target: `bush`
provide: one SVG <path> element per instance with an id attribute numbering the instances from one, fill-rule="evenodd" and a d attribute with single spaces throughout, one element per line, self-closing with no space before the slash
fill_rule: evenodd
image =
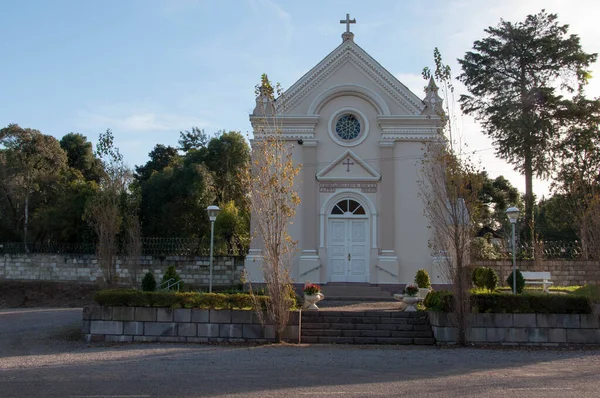
<path id="1" fill-rule="evenodd" d="M 129 289 L 112 289 L 108 290 L 102 290 L 96 293 L 94 297 L 95 302 L 102 306 L 148 306 L 149 304 L 146 293 Z"/>
<path id="2" fill-rule="evenodd" d="M 147 272 L 142 280 L 142 291 L 149 291 L 151 292 L 156 290 L 156 286 L 157 284 L 154 276 L 152 272 Z"/>
<path id="3" fill-rule="evenodd" d="M 475 287 L 479 288 L 483 288 L 483 278 L 482 276 L 484 272 L 485 267 L 480 266 L 476 267 L 475 267 L 472 273 L 472 282 Z"/>
<path id="4" fill-rule="evenodd" d="M 576 290 L 573 294 L 577 296 L 585 297 L 589 300 L 594 303 L 600 303 L 600 286 L 596 285 L 586 285 Z"/>
<path id="5" fill-rule="evenodd" d="M 471 305 L 473 312 L 486 313 L 516 313 L 565 314 L 588 314 L 593 311 L 587 298 L 567 295 L 531 294 L 516 295 L 512 294 L 491 293 L 489 294 L 477 294 L 471 296 Z"/>
<path id="6" fill-rule="evenodd" d="M 491 268 L 486 268 L 483 275 L 483 284 L 486 289 L 492 292 L 497 288 L 498 282 L 498 277 L 495 271 Z"/>
<path id="7" fill-rule="evenodd" d="M 423 269 L 419 269 L 416 274 L 414 281 L 417 284 L 418 288 L 429 288 L 431 285 L 430 279 L 429 275 L 427 271 Z"/>
<path id="8" fill-rule="evenodd" d="M 484 293 L 482 294 L 472 294 L 470 298 L 471 309 L 473 313 L 522 313 L 559 314 L 588 314 L 592 312 L 592 308 L 589 301 L 586 297 L 579 297 L 571 295 L 525 294 L 519 295 L 496 293 Z M 443 294 L 439 294 L 437 297 L 433 296 L 429 299 L 430 307 L 426 305 L 428 309 L 446 312 L 453 312 L 453 297 L 451 293 L 446 292 Z"/>
<path id="9" fill-rule="evenodd" d="M 161 285 L 164 284 L 163 288 L 166 288 L 167 284 L 164 283 L 168 281 L 171 279 L 174 279 L 168 284 L 172 286 L 167 290 L 172 291 L 178 290 L 177 291 L 183 290 L 183 286 L 184 286 L 183 282 L 180 282 L 179 285 L 172 285 L 173 284 L 179 281 L 181 281 L 181 278 L 177 272 L 175 266 L 172 265 L 167 268 L 167 270 L 163 276 Z"/>
<path id="10" fill-rule="evenodd" d="M 498 283 L 498 277 L 495 271 L 491 268 L 479 266 L 474 269 L 472 275 L 472 279 L 473 285 L 477 288 L 482 289 L 486 289 L 490 291 L 494 291 L 497 287 Z"/>
<path id="11" fill-rule="evenodd" d="M 435 311 L 450 312 L 448 310 L 451 303 L 448 301 L 447 297 L 452 297 L 451 293 L 446 290 L 435 291 L 431 290 L 427 295 L 423 303 L 425 307 L 429 310 Z"/>
<path id="12" fill-rule="evenodd" d="M 516 268 L 516 289 L 517 293 L 522 293 L 524 289 L 525 284 L 525 280 L 520 270 Z M 505 280 L 507 284 L 510 288 L 512 292 L 513 286 L 513 274 L 511 270 L 509 277 Z"/>
<path id="13" fill-rule="evenodd" d="M 218 309 L 229 308 L 233 309 L 254 308 L 254 301 L 250 295 L 242 293 L 233 294 L 188 292 L 184 293 L 180 292 L 142 292 L 129 289 L 114 289 L 112 290 L 102 290 L 95 295 L 94 299 L 97 304 L 104 306 L 125 306 L 134 307 L 138 306 L 166 308 L 197 308 Z M 257 296 L 258 304 L 261 308 L 265 307 L 269 296 Z"/>

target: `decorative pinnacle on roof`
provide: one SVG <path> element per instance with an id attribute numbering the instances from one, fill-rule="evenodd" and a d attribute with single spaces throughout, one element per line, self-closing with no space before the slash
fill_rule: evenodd
<path id="1" fill-rule="evenodd" d="M 443 112 L 442 104 L 443 100 L 438 94 L 438 87 L 434 81 L 433 77 L 431 77 L 427 86 L 425 89 L 425 97 L 423 101 L 426 107 L 421 114 L 436 115 L 441 115 Z"/>
<path id="2" fill-rule="evenodd" d="M 346 30 L 342 35 L 343 42 L 344 41 L 349 40 L 353 40 L 354 36 L 354 35 L 350 30 L 350 24 L 354 24 L 356 23 L 356 19 L 350 19 L 349 14 L 346 14 L 346 19 L 344 20 L 340 20 L 341 25 L 342 24 L 346 24 Z"/>

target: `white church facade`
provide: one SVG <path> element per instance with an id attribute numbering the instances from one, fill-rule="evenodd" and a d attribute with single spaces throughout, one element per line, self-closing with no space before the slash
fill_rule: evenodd
<path id="1" fill-rule="evenodd" d="M 423 99 L 413 93 L 354 42 L 354 35 L 348 29 L 350 21 L 347 17 L 347 30 L 342 36 L 342 43 L 284 93 L 285 101 L 277 110 L 284 139 L 293 142 L 292 157 L 302 167 L 297 179 L 301 202 L 288 234 L 298 242 L 298 251 L 290 265 L 291 278 L 297 283 L 308 281 L 321 284 L 341 282 L 381 285 L 401 285 L 412 282 L 417 270 L 423 268 L 429 272 L 433 283 L 443 283 L 428 246 L 429 231 L 419 191 L 423 155 L 426 142 L 439 138 L 440 118 L 436 112 L 441 103 L 433 79 L 428 86 Z M 246 260 L 246 270 L 251 281 L 261 282 L 260 251 L 255 239 Z M 251 122 L 258 115 L 250 115 Z"/>

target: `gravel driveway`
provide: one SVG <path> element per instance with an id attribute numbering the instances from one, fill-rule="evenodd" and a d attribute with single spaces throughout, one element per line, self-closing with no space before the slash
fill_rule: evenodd
<path id="1" fill-rule="evenodd" d="M 600 397 L 600 350 L 496 350 L 465 348 L 441 349 L 433 347 L 401 347 L 304 345 L 228 346 L 163 344 L 109 345 L 87 345 L 79 341 L 68 340 L 76 336 L 82 310 L 72 309 L 45 310 L 0 310 L 0 394 L 1 398 L 18 397 L 111 397 L 115 398 L 228 396 L 237 397 L 343 396 L 355 397 L 370 396 L 445 397 Z"/>

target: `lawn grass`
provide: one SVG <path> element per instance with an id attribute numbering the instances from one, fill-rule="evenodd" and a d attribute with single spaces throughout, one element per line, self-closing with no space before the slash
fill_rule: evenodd
<path id="1" fill-rule="evenodd" d="M 573 286 L 553 286 L 549 287 L 549 291 L 554 292 L 573 293 L 577 291 L 583 287 L 581 286 L 575 285 Z M 524 289 L 526 291 L 533 291 L 531 292 L 539 291 L 543 291 L 543 288 L 540 286 L 528 286 L 526 285 Z M 498 288 L 497 287 L 497 291 L 504 292 L 511 292 L 513 289 L 507 286 L 503 286 Z"/>

